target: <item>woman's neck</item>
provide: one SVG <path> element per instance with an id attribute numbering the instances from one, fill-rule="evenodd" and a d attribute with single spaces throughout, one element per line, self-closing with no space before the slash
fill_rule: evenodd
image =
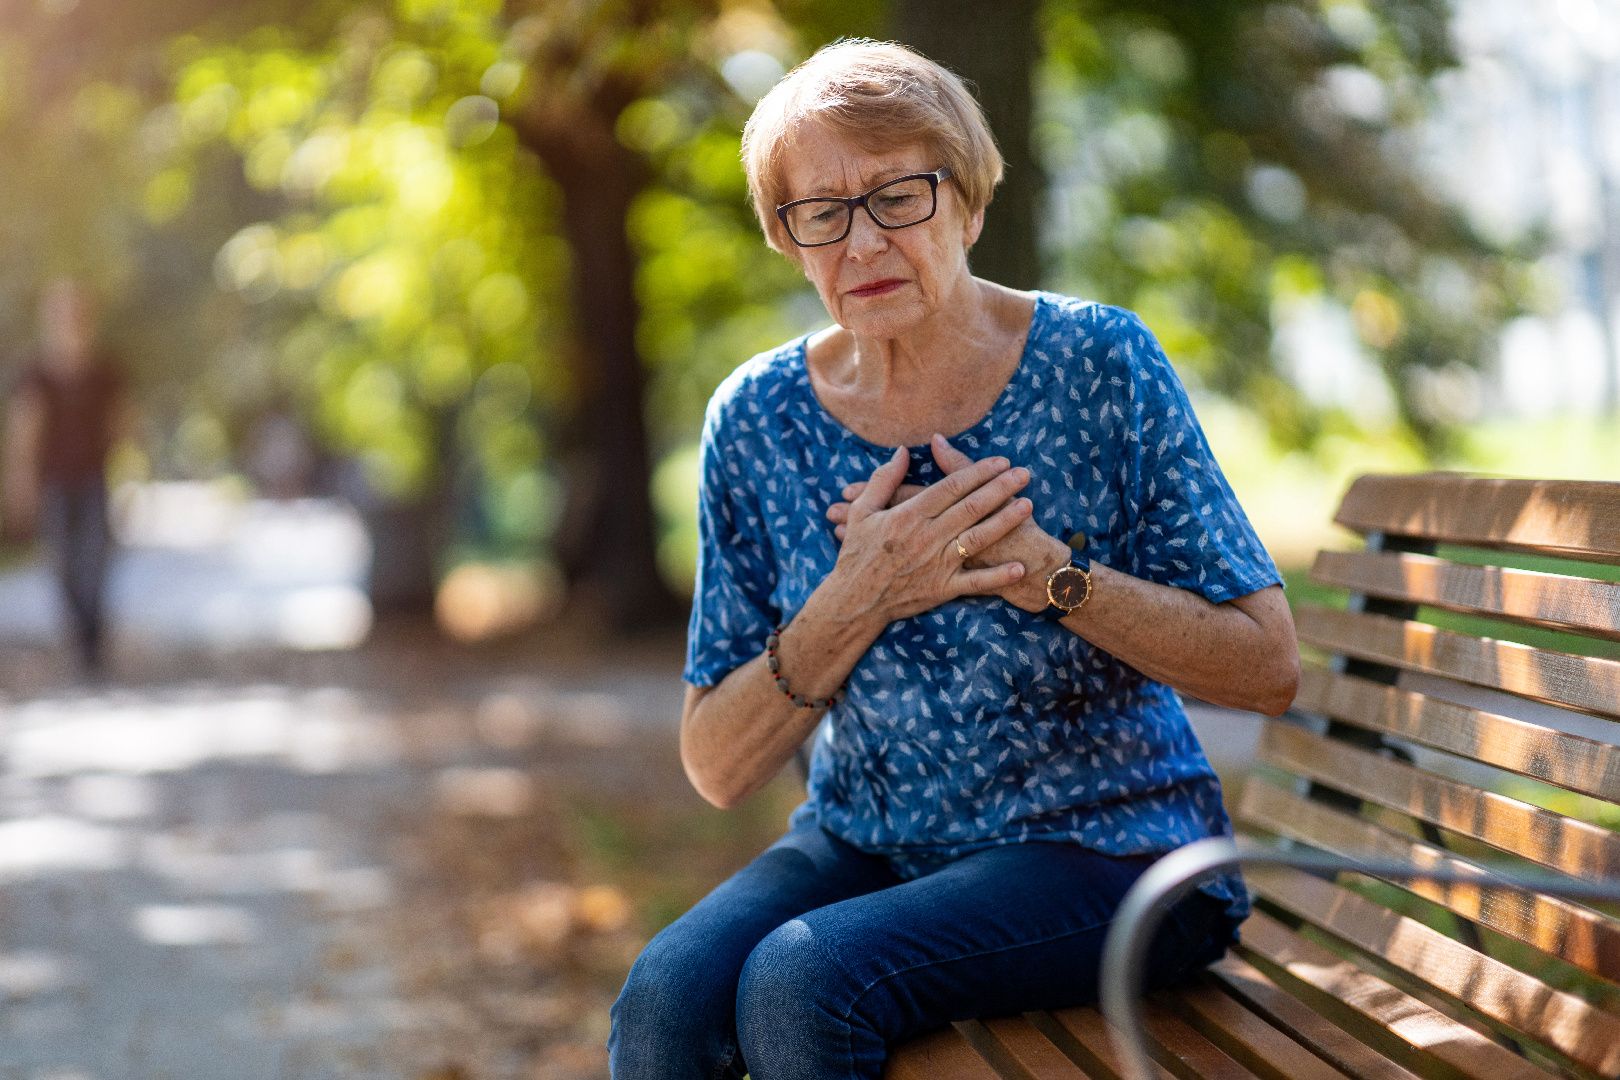
<path id="1" fill-rule="evenodd" d="M 983 374 L 986 358 L 1004 352 L 1007 296 L 996 285 L 966 276 L 963 282 L 932 316 L 901 334 L 885 338 L 850 334 L 840 371 L 835 376 L 847 391 L 875 401 L 894 396 L 905 397 L 923 387 L 937 387 L 943 382 Z"/>
<path id="2" fill-rule="evenodd" d="M 1034 305 L 1034 297 L 970 277 L 971 292 L 958 301 L 942 306 L 938 315 L 905 334 L 885 339 L 864 338 L 838 327 L 817 335 L 809 342 L 808 357 L 812 387 L 826 412 L 858 435 L 881 445 L 920 445 L 935 431 L 950 435 L 981 420 L 1017 369 Z"/>

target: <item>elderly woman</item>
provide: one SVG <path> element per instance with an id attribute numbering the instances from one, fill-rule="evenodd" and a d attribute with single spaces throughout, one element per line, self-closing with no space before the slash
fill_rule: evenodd
<path id="1" fill-rule="evenodd" d="M 708 802 L 730 808 L 767 783 L 816 729 L 807 797 L 780 840 L 658 935 L 637 960 L 613 1009 L 609 1046 L 615 1078 L 877 1078 L 894 1043 L 951 1020 L 1095 1001 L 1101 942 L 1125 890 L 1166 850 L 1230 830 L 1219 787 L 1175 692 L 1272 715 L 1284 711 L 1296 690 L 1298 659 L 1279 576 L 1217 466 L 1179 380 L 1150 331 L 1129 311 L 1048 293 L 1023 293 L 972 276 L 967 259 L 1003 165 L 976 103 L 954 75 L 905 47 L 856 40 L 827 47 L 783 79 L 758 105 L 742 137 L 748 180 L 769 243 L 800 265 L 836 324 L 749 360 L 716 390 L 703 426 L 699 574 L 689 634 L 680 752 L 690 780 Z M 1240 878 L 1209 881 L 1175 908 L 1152 952 L 1149 983 L 1164 984 L 1220 957 L 1249 909 Z"/>

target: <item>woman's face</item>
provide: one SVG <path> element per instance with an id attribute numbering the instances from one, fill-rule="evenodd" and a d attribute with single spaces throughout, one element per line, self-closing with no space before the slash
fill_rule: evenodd
<path id="1" fill-rule="evenodd" d="M 982 228 L 983 212 L 967 216 L 957 188 L 948 180 L 938 185 L 937 210 L 930 220 L 902 229 L 881 229 L 863 209 L 856 210 L 848 237 L 838 243 L 812 248 L 795 248 L 800 264 L 834 320 L 861 337 L 894 338 L 939 312 L 970 278 L 965 255 Z M 933 172 L 943 164 L 920 142 L 875 153 L 864 151 L 822 125 L 809 123 L 797 135 L 785 168 L 786 201 L 819 196 L 852 197 L 866 192 L 885 181 L 905 174 Z"/>

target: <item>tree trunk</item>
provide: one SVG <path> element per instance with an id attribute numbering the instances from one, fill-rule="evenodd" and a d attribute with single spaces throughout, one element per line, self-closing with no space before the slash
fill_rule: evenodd
<path id="1" fill-rule="evenodd" d="M 430 616 L 434 610 L 443 560 L 454 535 L 453 479 L 461 456 L 456 433 L 456 414 L 449 409 L 432 413 L 435 470 L 428 489 L 407 502 L 371 498 L 358 507 L 372 544 L 372 558 L 367 580 L 368 597 L 377 616 Z"/>
<path id="2" fill-rule="evenodd" d="M 1041 283 L 1037 220 L 1046 180 L 1032 153 L 1032 75 L 1038 55 L 1037 0 L 1012 0 L 991 4 L 976 0 L 894 0 L 891 17 L 894 36 L 971 81 L 1006 163 L 1006 176 L 987 212 L 985 228 L 970 257 L 975 275 L 1015 288 L 1033 288 Z"/>
<path id="3" fill-rule="evenodd" d="M 636 262 L 625 227 L 632 201 L 644 186 L 645 164 L 615 140 L 612 117 L 576 113 L 566 131 L 549 126 L 515 124 L 523 143 L 536 153 L 563 194 L 563 225 L 572 256 L 574 339 L 562 350 L 570 359 L 574 399 L 573 415 L 559 439 L 567 486 L 566 503 L 555 550 L 569 590 L 568 611 L 573 618 L 600 619 L 614 632 L 677 624 L 685 618 L 688 605 L 668 588 L 657 570 L 654 514 L 650 495 L 651 467 L 645 412 L 645 371 L 634 340 L 640 313 L 634 290 Z"/>

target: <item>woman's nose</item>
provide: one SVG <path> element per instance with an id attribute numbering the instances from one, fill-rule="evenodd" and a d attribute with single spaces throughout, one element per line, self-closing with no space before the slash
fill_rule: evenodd
<path id="1" fill-rule="evenodd" d="M 850 257 L 860 261 L 874 254 L 880 253 L 887 248 L 889 242 L 885 230 L 878 226 L 868 213 L 862 208 L 855 213 L 850 233 L 846 240 L 847 252 Z"/>

